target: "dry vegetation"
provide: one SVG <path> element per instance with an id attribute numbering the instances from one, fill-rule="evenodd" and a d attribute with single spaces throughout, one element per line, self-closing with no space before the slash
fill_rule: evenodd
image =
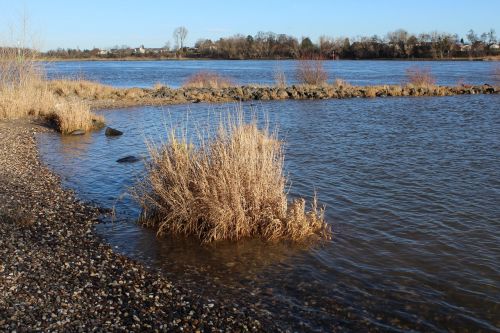
<path id="1" fill-rule="evenodd" d="M 237 240 L 249 237 L 260 237 L 267 240 L 277 240 L 282 239 L 301 240 L 316 236 L 329 238 L 331 232 L 323 217 L 323 210 L 318 208 L 315 199 L 308 212 L 303 198 L 288 203 L 286 189 L 287 181 L 283 173 L 283 163 L 284 159 L 282 143 L 266 129 L 259 129 L 255 120 L 245 123 L 241 110 L 236 117 L 221 120 L 216 133 L 208 136 L 207 131 L 199 135 L 199 144 L 195 145 L 189 142 L 185 134 L 179 136 L 175 130 L 171 131 L 167 143 L 161 146 L 150 145 L 149 149 L 151 160 L 147 167 L 148 175 L 136 192 L 136 196 L 143 208 L 142 220 L 147 226 L 157 227 L 159 236 L 166 233 L 196 236 L 204 243 L 221 240 Z"/>
<path id="2" fill-rule="evenodd" d="M 286 76 L 284 71 L 281 67 L 277 67 L 274 71 L 274 77 L 276 85 L 279 88 L 286 88 L 287 84 Z"/>
<path id="3" fill-rule="evenodd" d="M 235 85 L 230 79 L 223 76 L 217 73 L 209 71 L 201 71 L 190 76 L 186 81 L 183 86 L 189 88 L 210 88 L 214 89 L 227 88 Z"/>
<path id="4" fill-rule="evenodd" d="M 496 66 L 493 71 L 493 84 L 498 85 L 500 85 L 500 65 L 496 65 Z"/>
<path id="5" fill-rule="evenodd" d="M 432 74 L 430 68 L 424 68 L 416 66 L 407 69 L 406 71 L 407 83 L 419 87 L 434 87 L 436 80 Z"/>
<path id="6" fill-rule="evenodd" d="M 76 130 L 88 131 L 103 124 L 103 118 L 92 113 L 87 105 L 80 101 L 73 101 L 60 98 L 53 93 L 44 77 L 44 72 L 36 61 L 36 53 L 31 50 L 16 48 L 0 48 L 0 119 L 13 119 L 31 116 L 40 117 L 46 120 L 59 131 L 64 134 L 70 133 Z"/>
<path id="7" fill-rule="evenodd" d="M 326 71 L 323 66 L 323 60 L 319 59 L 303 59 L 298 62 L 298 66 L 296 72 L 297 79 L 299 83 L 311 85 L 316 86 L 320 86 L 325 85 L 328 79 L 328 75 Z"/>

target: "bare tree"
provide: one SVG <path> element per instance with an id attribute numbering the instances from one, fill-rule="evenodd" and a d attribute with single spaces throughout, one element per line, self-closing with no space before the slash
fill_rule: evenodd
<path id="1" fill-rule="evenodd" d="M 178 49 L 182 50 L 184 46 L 184 42 L 187 36 L 188 32 L 187 28 L 186 28 L 182 26 L 177 28 L 176 28 L 173 33 L 173 36 L 176 42 L 176 45 Z"/>

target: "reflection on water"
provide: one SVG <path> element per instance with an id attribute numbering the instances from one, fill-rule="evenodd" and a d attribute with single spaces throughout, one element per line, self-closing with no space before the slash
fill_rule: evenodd
<path id="1" fill-rule="evenodd" d="M 138 207 L 126 193 L 143 171 L 143 163 L 116 164 L 118 157 L 145 154 L 145 138 L 157 138 L 165 133 L 163 122 L 182 122 L 188 109 L 190 122 L 206 121 L 208 109 L 214 112 L 234 108 L 226 105 L 183 105 L 166 108 L 146 107 L 107 111 L 106 117 L 110 125 L 126 132 L 121 138 L 106 138 L 102 130 L 87 136 L 62 140 L 57 134 L 44 134 L 38 138 L 42 156 L 83 199 L 96 201 L 108 208 L 116 206 L 117 222 L 98 225 L 97 232 L 120 251 L 162 271 L 167 277 L 212 298 L 240 304 L 250 304 L 270 312 L 283 327 L 301 331 L 330 331 L 340 327 L 354 330 L 367 329 L 464 330 L 497 330 L 500 325 L 500 178 L 500 131 L 499 96 L 483 95 L 434 98 L 404 98 L 269 102 L 257 104 L 257 109 L 268 112 L 270 120 L 279 124 L 281 137 L 286 139 L 286 169 L 292 181 L 291 195 L 309 198 L 315 188 L 321 202 L 327 206 L 326 218 L 334 227 L 334 240 L 309 248 L 288 244 L 266 244 L 256 240 L 203 246 L 190 239 L 156 239 L 154 231 L 142 228 L 134 223 L 139 213 Z"/>

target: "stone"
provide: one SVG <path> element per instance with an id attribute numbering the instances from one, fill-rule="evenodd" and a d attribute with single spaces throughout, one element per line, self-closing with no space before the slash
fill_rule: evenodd
<path id="1" fill-rule="evenodd" d="M 141 159 L 135 156 L 131 155 L 124 157 L 117 160 L 118 163 L 134 163 L 140 161 Z"/>
<path id="2" fill-rule="evenodd" d="M 75 130 L 69 133 L 69 135 L 75 136 L 84 135 L 86 132 L 80 129 L 76 129 L 78 130 Z"/>
<path id="3" fill-rule="evenodd" d="M 107 127 L 105 131 L 105 135 L 108 136 L 119 136 L 123 135 L 123 132 L 112 128 L 111 127 Z"/>

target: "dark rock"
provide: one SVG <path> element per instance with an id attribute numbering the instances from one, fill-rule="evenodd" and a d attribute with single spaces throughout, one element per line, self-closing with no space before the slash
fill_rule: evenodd
<path id="1" fill-rule="evenodd" d="M 105 131 L 105 135 L 108 136 L 119 136 L 123 135 L 123 132 L 112 128 L 111 127 L 107 127 Z"/>
<path id="2" fill-rule="evenodd" d="M 134 163 L 140 161 L 141 159 L 135 156 L 131 155 L 124 157 L 117 160 L 118 163 Z"/>

